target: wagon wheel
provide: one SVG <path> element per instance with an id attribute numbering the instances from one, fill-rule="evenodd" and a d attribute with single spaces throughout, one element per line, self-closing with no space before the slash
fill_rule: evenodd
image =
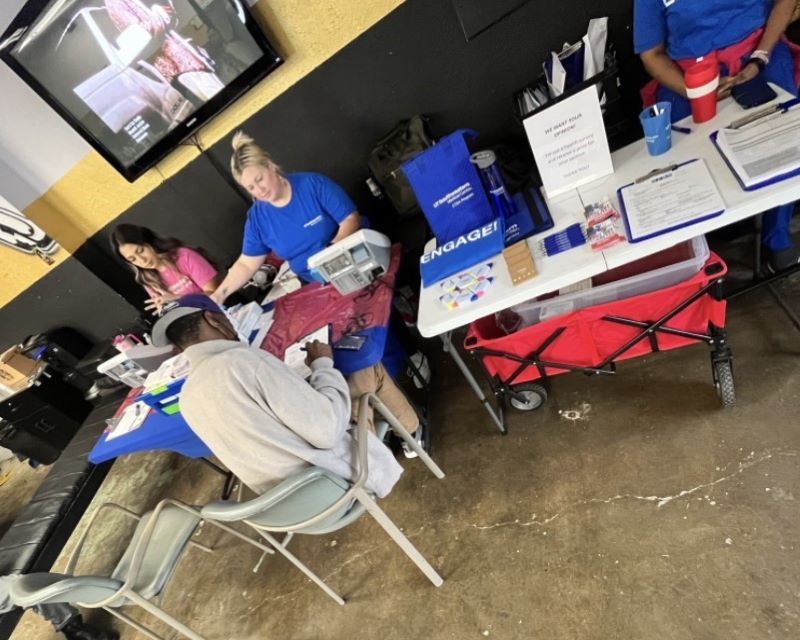
<path id="1" fill-rule="evenodd" d="M 548 396 L 546 388 L 540 384 L 536 383 L 527 383 L 512 387 L 508 394 L 508 400 L 510 405 L 515 409 L 521 411 L 531 411 L 540 408 L 545 402 Z"/>
<path id="2" fill-rule="evenodd" d="M 731 361 L 729 360 L 722 360 L 713 363 L 713 369 L 715 385 L 717 393 L 723 408 L 732 408 L 735 404 L 735 387 Z"/>

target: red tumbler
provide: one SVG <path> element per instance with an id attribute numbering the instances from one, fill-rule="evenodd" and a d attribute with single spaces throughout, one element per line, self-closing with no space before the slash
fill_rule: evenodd
<path id="1" fill-rule="evenodd" d="M 685 71 L 685 82 L 687 94 L 691 107 L 694 123 L 700 123 L 708 121 L 716 115 L 717 105 L 717 89 L 719 85 L 719 69 L 715 60 L 704 60 L 693 65 Z"/>

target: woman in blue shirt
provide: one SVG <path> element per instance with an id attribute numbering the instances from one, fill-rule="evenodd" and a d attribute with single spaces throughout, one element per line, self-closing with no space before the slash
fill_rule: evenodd
<path id="1" fill-rule="evenodd" d="M 313 279 L 307 267 L 308 258 L 326 247 L 357 231 L 360 227 L 360 218 L 355 205 L 340 186 L 325 176 L 315 173 L 283 173 L 267 153 L 243 132 L 236 132 L 232 144 L 234 151 L 231 160 L 231 170 L 234 177 L 255 200 L 247 215 L 245 227 L 242 253 L 211 297 L 219 303 L 246 284 L 262 264 L 271 251 L 289 262 L 293 272 L 306 281 Z"/>
<path id="2" fill-rule="evenodd" d="M 791 20 L 796 0 L 634 0 L 634 44 L 647 70 L 659 86 L 649 100 L 670 101 L 673 121 L 688 116 L 690 112 L 684 80 L 684 70 L 700 57 L 714 57 L 720 66 L 719 99 L 728 96 L 732 87 L 760 75 L 793 95 L 798 93 L 791 51 L 781 37 Z M 771 269 L 781 270 L 799 262 L 800 256 L 790 237 L 789 226 L 794 204 L 786 204 L 764 215 L 763 239 Z"/>

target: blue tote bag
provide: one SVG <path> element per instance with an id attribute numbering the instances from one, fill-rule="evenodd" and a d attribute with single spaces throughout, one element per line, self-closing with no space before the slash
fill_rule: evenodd
<path id="1" fill-rule="evenodd" d="M 436 144 L 401 165 L 434 234 L 439 245 L 456 239 L 470 231 L 492 222 L 496 217 L 483 188 L 477 169 L 470 161 L 470 154 L 464 138 L 475 138 L 478 134 L 472 130 L 459 129 L 444 137 Z"/>

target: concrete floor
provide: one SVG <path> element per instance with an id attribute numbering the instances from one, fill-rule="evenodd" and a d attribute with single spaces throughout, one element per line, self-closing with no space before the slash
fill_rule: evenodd
<path id="1" fill-rule="evenodd" d="M 198 539 L 220 544 L 214 556 L 190 548 L 167 593 L 163 606 L 209 639 L 264 640 L 467 638 L 530 639 L 723 639 L 798 638 L 800 634 L 800 499 L 798 396 L 800 336 L 762 293 L 736 303 L 729 315 L 739 405 L 732 411 L 721 411 L 712 387 L 708 351 L 703 345 L 621 364 L 617 377 L 590 379 L 572 374 L 553 379 L 549 403 L 536 413 L 510 415 L 510 434 L 503 438 L 495 431 L 451 363 L 439 358 L 434 379 L 434 456 L 448 475 L 438 482 L 416 461 L 401 460 L 407 473 L 382 506 L 445 577 L 445 585 L 434 589 L 368 517 L 331 536 L 296 538 L 291 548 L 349 601 L 340 608 L 280 557 L 271 557 L 253 574 L 260 553 L 205 527 Z M 220 477 L 198 462 L 162 453 L 121 458 L 115 465 L 95 502 L 112 499 L 139 510 L 167 496 L 203 503 L 219 492 Z M 127 526 L 110 518 L 90 547 L 85 572 L 107 563 Z M 56 636 L 29 612 L 13 640 L 45 640 Z M 124 630 L 124 640 L 142 637 Z"/>

